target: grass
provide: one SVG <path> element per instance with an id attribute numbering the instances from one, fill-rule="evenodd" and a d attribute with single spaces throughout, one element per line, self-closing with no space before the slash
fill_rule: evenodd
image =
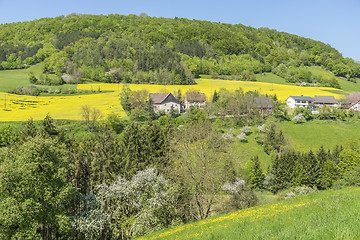
<path id="1" fill-rule="evenodd" d="M 347 188 L 340 190 L 329 190 L 301 196 L 271 204 L 267 204 L 211 218 L 177 227 L 168 229 L 139 238 L 140 239 L 360 239 L 360 214 L 358 210 L 360 207 L 360 188 Z"/>
<path id="2" fill-rule="evenodd" d="M 346 92 L 355 92 L 360 91 L 360 82 L 354 83 L 346 80 L 339 77 L 337 77 L 332 73 L 320 67 L 316 66 L 311 66 L 306 69 L 316 76 L 320 76 L 319 75 L 323 77 L 323 79 L 329 80 L 332 78 L 336 78 L 341 86 L 341 90 L 335 89 L 333 88 L 331 89 L 326 90 L 331 93 L 342 95 L 346 94 Z M 263 73 L 261 74 L 256 74 L 256 79 L 258 82 L 262 82 L 278 84 L 287 85 L 295 85 L 294 83 L 290 83 L 288 82 L 284 79 L 272 73 Z"/>
<path id="3" fill-rule="evenodd" d="M 339 77 L 337 77 L 332 73 L 320 67 L 316 66 L 311 66 L 306 69 L 313 73 L 312 74 L 317 76 L 320 75 L 324 78 L 322 79 L 326 79 L 328 80 L 332 78 L 336 78 L 338 81 L 340 85 L 342 90 L 352 92 L 356 92 L 360 91 L 360 84 L 359 82 L 355 83 L 348 81 Z"/>
<path id="4" fill-rule="evenodd" d="M 29 72 L 33 72 L 37 74 L 40 74 L 41 70 L 41 64 L 38 64 L 26 69 L 22 69 L 10 70 L 0 71 L 0 92 L 7 92 L 16 88 L 20 87 L 29 86 L 31 85 L 28 79 L 28 74 Z"/>
<path id="5" fill-rule="evenodd" d="M 273 84 L 273 83 L 277 84 L 290 85 L 295 85 L 292 83 L 287 82 L 284 78 L 283 78 L 272 73 L 263 73 L 261 74 L 256 74 L 256 80 L 260 82 L 264 82 Z"/>
<path id="6" fill-rule="evenodd" d="M 346 121 L 319 120 L 315 120 L 307 122 L 303 124 L 295 124 L 292 122 L 283 122 L 282 125 L 284 133 L 291 146 L 295 149 L 301 151 L 306 151 L 310 149 L 316 150 L 322 145 L 326 148 L 332 148 L 339 144 L 343 144 L 347 138 L 355 138 L 360 140 L 360 119 L 350 119 Z"/>

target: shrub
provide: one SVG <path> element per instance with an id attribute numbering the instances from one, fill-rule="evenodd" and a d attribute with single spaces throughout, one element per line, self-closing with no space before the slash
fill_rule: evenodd
<path id="1" fill-rule="evenodd" d="M 255 194 L 246 186 L 246 182 L 239 178 L 235 178 L 237 179 L 233 182 L 228 182 L 223 185 L 222 189 L 231 194 L 233 197 L 231 201 L 231 205 L 237 209 L 242 209 L 254 206 L 257 202 L 257 198 Z"/>

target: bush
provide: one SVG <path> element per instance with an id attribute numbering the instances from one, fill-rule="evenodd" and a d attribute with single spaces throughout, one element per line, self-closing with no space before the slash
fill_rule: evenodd
<path id="1" fill-rule="evenodd" d="M 351 171 L 345 173 L 344 175 L 344 179 L 347 185 L 356 186 L 360 186 L 360 166 L 356 167 Z"/>
<path id="2" fill-rule="evenodd" d="M 18 140 L 19 138 L 19 134 L 18 130 L 14 127 L 10 125 L 5 125 L 7 126 L 2 126 L 0 129 L 0 146 L 4 146 L 14 142 Z"/>
<path id="3" fill-rule="evenodd" d="M 236 182 L 228 182 L 223 185 L 222 189 L 231 194 L 233 197 L 230 204 L 237 209 L 241 209 L 248 208 L 254 206 L 257 202 L 257 198 L 255 194 L 246 186 L 246 182 L 240 178 L 236 178 Z"/>
<path id="4" fill-rule="evenodd" d="M 8 92 L 12 94 L 22 95 L 39 96 L 41 92 L 41 90 L 35 87 L 31 86 L 29 87 L 20 87 L 10 91 Z"/>

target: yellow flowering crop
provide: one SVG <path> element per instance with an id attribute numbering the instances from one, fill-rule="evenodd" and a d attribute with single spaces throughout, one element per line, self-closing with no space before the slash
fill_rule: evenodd
<path id="1" fill-rule="evenodd" d="M 119 97 L 119 93 L 122 89 L 123 84 L 111 84 L 100 83 L 96 84 L 84 84 L 78 85 L 78 89 L 89 90 L 114 91 L 112 92 L 85 95 L 53 96 L 40 97 L 15 95 L 4 93 L 0 93 L 0 121 L 26 121 L 31 117 L 35 120 L 42 120 L 48 112 L 54 119 L 70 119 L 77 120 L 81 119 L 81 107 L 85 105 L 99 109 L 104 117 L 113 112 L 125 117 L 125 114 L 120 105 Z M 257 82 L 232 81 L 220 80 L 199 79 L 197 85 L 170 85 L 166 86 L 162 85 L 138 84 L 128 84 L 133 91 L 145 89 L 151 92 L 176 92 L 180 89 L 183 95 L 188 91 L 197 91 L 204 92 L 209 100 L 215 90 L 222 88 L 233 90 L 241 88 L 245 91 L 252 91 L 257 90 L 263 94 L 276 94 L 278 98 L 283 101 L 290 95 L 302 95 L 306 96 L 323 95 L 333 95 L 337 98 L 341 97 L 328 91 L 333 88 L 325 88 L 303 87 Z"/>

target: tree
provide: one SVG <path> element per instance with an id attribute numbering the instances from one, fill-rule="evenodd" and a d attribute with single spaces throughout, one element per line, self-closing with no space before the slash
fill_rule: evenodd
<path id="1" fill-rule="evenodd" d="M 129 180 L 119 176 L 116 180 L 109 184 L 101 184 L 96 186 L 96 196 L 89 196 L 86 204 L 83 210 L 79 215 L 75 216 L 74 226 L 87 237 L 110 239 L 127 239 L 138 236 L 167 227 L 176 219 L 176 215 L 174 211 L 175 197 L 175 188 L 154 168 L 148 168 L 143 171 L 139 171 Z"/>
<path id="2" fill-rule="evenodd" d="M 35 137 L 37 135 L 37 131 L 36 127 L 32 118 L 31 118 L 25 123 L 20 135 L 22 140 L 26 140 L 27 137 Z"/>
<path id="3" fill-rule="evenodd" d="M 30 72 L 28 75 L 30 83 L 32 84 L 36 84 L 38 80 L 37 79 L 33 72 Z"/>
<path id="4" fill-rule="evenodd" d="M 215 90 L 212 98 L 212 102 L 215 103 L 217 101 L 219 97 L 217 91 Z"/>
<path id="5" fill-rule="evenodd" d="M 249 176 L 248 185 L 251 189 L 261 189 L 263 186 L 263 182 L 265 178 L 265 177 L 260 166 L 260 162 L 258 156 L 255 156 L 254 158 L 253 156 L 248 166 L 248 172 Z"/>
<path id="6" fill-rule="evenodd" d="M 120 94 L 120 102 L 122 107 L 126 112 L 130 112 L 132 108 L 131 109 L 130 97 L 132 96 L 133 92 L 129 87 L 127 84 L 124 84 L 122 88 L 122 90 Z"/>
<path id="7" fill-rule="evenodd" d="M 51 136 L 59 134 L 59 132 L 56 127 L 53 119 L 50 115 L 48 112 L 42 123 L 42 133 L 44 136 L 49 135 Z"/>
<path id="8" fill-rule="evenodd" d="M 91 109 L 90 106 L 86 105 L 84 106 L 82 106 L 82 116 L 86 123 L 88 130 L 88 132 L 94 132 L 95 126 L 96 121 L 100 119 L 101 119 L 102 116 L 100 110 L 99 110 L 95 108 Z"/>
<path id="9" fill-rule="evenodd" d="M 216 195 L 224 184 L 226 182 L 232 178 L 231 163 L 226 151 L 227 147 L 227 142 L 222 138 L 220 134 L 213 129 L 210 123 L 206 122 L 188 124 L 175 132 L 174 138 L 172 142 L 172 148 L 174 152 L 171 156 L 171 163 L 168 168 L 169 176 L 180 185 L 189 190 L 192 194 L 192 200 L 186 204 L 190 208 L 189 213 L 193 219 L 203 219 L 208 217 L 212 210 Z"/>
<path id="10" fill-rule="evenodd" d="M 71 171 L 66 154 L 66 147 L 56 139 L 43 137 L 39 135 L 26 142 L 13 148 L 9 148 L 0 165 L 1 170 L 0 175 L 0 236 L 5 239 L 44 239 L 67 238 L 71 232 L 70 217 L 74 210 L 74 199 L 77 190 L 66 181 Z"/>
<path id="11" fill-rule="evenodd" d="M 3 146 L 10 144 L 18 140 L 19 138 L 19 132 L 14 126 L 10 125 L 5 125 L 0 127 L 0 147 Z"/>

